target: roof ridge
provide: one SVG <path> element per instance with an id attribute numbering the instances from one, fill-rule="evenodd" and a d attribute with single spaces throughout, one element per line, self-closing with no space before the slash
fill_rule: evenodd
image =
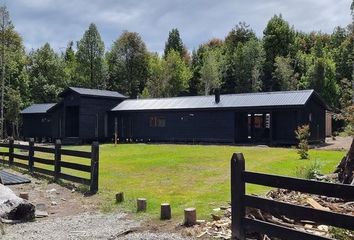
<path id="1" fill-rule="evenodd" d="M 276 94 L 293 93 L 308 92 L 312 92 L 315 90 L 311 89 L 302 89 L 304 90 L 299 90 L 281 91 L 261 92 L 242 93 L 221 94 L 220 96 L 232 96 L 239 95 L 237 96 L 246 95 L 259 95 Z M 163 99 L 163 100 L 184 98 L 203 97 L 207 98 L 210 97 L 214 97 L 214 95 L 196 95 L 194 96 L 185 96 L 167 97 L 160 97 L 148 98 L 130 99 L 124 100 L 127 101 L 148 100 L 158 100 Z"/>

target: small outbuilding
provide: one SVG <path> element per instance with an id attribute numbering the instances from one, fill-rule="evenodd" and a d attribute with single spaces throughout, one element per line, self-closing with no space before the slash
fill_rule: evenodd
<path id="1" fill-rule="evenodd" d="M 55 103 L 48 103 L 46 104 L 34 104 L 21 111 L 23 121 L 22 130 L 23 135 L 29 138 L 35 138 L 39 139 L 46 138 L 52 138 L 52 130 L 51 115 L 47 111 L 57 104 Z"/>

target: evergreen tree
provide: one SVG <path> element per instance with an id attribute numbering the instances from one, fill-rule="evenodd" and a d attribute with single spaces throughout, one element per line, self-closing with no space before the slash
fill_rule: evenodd
<path id="1" fill-rule="evenodd" d="M 99 33 L 95 24 L 91 23 L 88 29 L 84 34 L 81 40 L 77 42 L 77 51 L 76 56 L 78 65 L 77 66 L 77 71 L 78 81 L 76 85 L 80 85 L 85 87 L 100 88 L 105 88 L 106 84 L 106 68 L 104 58 L 104 50 L 105 52 L 104 44 Z"/>
<path id="2" fill-rule="evenodd" d="M 131 98 L 135 98 L 143 91 L 148 75 L 148 55 L 145 44 L 138 33 L 125 31 L 114 43 L 111 50 L 107 55 L 108 68 L 109 74 L 109 87 L 110 89 L 119 91 L 126 95 L 130 96 Z"/>
<path id="3" fill-rule="evenodd" d="M 66 49 L 63 57 L 64 65 L 64 69 L 66 77 L 65 78 L 65 83 L 66 87 L 74 86 L 77 85 L 77 81 L 76 83 L 77 77 L 77 62 L 74 50 L 73 49 L 73 41 L 70 41 Z"/>
<path id="4" fill-rule="evenodd" d="M 245 44 L 247 42 L 251 40 L 256 40 L 256 36 L 254 31 L 249 27 L 251 26 L 244 22 L 240 22 L 230 31 L 225 39 L 225 44 L 230 48 L 235 48 L 237 47 L 239 43 Z"/>
<path id="5" fill-rule="evenodd" d="M 263 88 L 265 91 L 274 90 L 279 90 L 280 85 L 272 76 L 274 69 L 275 58 L 278 56 L 282 56 L 286 57 L 290 53 L 291 47 L 294 42 L 294 30 L 290 27 L 288 22 L 283 19 L 281 15 L 276 15 L 270 19 L 264 31 L 263 43 L 266 56 L 266 59 L 264 67 L 264 71 Z"/>
<path id="6" fill-rule="evenodd" d="M 172 50 L 173 50 L 179 53 L 180 57 L 182 57 L 185 55 L 185 51 L 184 47 L 183 42 L 180 36 L 179 31 L 177 28 L 173 28 L 169 33 L 168 39 L 166 43 L 165 44 L 164 54 L 165 58 L 167 57 L 168 53 Z"/>
<path id="7" fill-rule="evenodd" d="M 278 89 L 283 91 L 292 90 L 297 90 L 298 86 L 297 77 L 292 66 L 291 59 L 288 57 L 277 56 L 275 59 L 275 69 L 273 74 L 273 78 L 276 80 L 275 82 L 280 85 L 276 87 L 278 88 Z"/>

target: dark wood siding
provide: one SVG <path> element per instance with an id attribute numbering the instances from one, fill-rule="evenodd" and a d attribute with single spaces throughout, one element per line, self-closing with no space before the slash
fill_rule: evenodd
<path id="1" fill-rule="evenodd" d="M 110 132 L 114 135 L 114 118 L 117 117 L 118 125 L 118 136 L 122 139 L 131 139 L 141 141 L 154 141 L 193 142 L 209 142 L 232 143 L 234 142 L 234 111 L 153 111 L 151 112 L 133 112 L 117 113 L 111 114 L 110 125 L 111 125 Z M 155 117 L 164 119 L 165 123 L 165 127 L 150 127 L 150 117 Z"/>
<path id="2" fill-rule="evenodd" d="M 33 114 L 24 114 L 22 115 L 23 119 L 23 136 L 26 138 L 33 138 L 52 137 L 51 132 L 51 118 L 50 114 L 44 114 L 37 113 Z"/>

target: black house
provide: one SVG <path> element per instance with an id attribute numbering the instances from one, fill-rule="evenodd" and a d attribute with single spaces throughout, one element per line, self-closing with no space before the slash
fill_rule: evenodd
<path id="1" fill-rule="evenodd" d="M 327 106 L 318 94 L 312 90 L 224 95 L 183 97 L 131 100 L 116 92 L 101 90 L 78 88 L 69 88 L 58 95 L 63 99 L 58 104 L 33 105 L 22 111 L 23 119 L 23 131 L 24 137 L 50 138 L 53 140 L 59 138 L 69 143 L 90 141 L 94 140 L 109 141 L 117 134 L 119 141 L 166 142 L 207 142 L 235 144 L 249 143 L 266 144 L 292 144 L 296 143 L 294 130 L 300 125 L 309 124 L 311 133 L 311 142 L 320 142 L 325 140 L 325 123 Z"/>
<path id="2" fill-rule="evenodd" d="M 325 119 L 327 106 L 317 93 L 312 90 L 258 93 L 207 96 L 183 97 L 152 99 L 126 100 L 112 109 L 110 126 L 115 126 L 111 131 L 116 131 L 121 140 L 146 141 L 179 142 L 201 142 L 234 143 L 281 144 L 295 144 L 296 140 L 294 131 L 299 125 L 310 124 L 311 142 L 319 142 L 325 140 Z"/>
<path id="3" fill-rule="evenodd" d="M 33 137 L 40 138 L 63 139 L 63 143 L 78 143 L 95 140 L 99 140 L 103 141 L 109 137 L 108 128 L 108 111 L 126 98 L 126 97 L 117 92 L 103 90 L 80 88 L 70 87 L 58 95 L 62 100 L 46 110 L 45 115 L 49 120 L 50 124 L 49 131 L 47 127 L 45 131 L 34 131 L 30 129 L 42 128 L 41 122 L 36 120 L 34 117 L 36 113 L 32 110 L 34 105 L 33 105 L 22 111 L 23 119 L 23 133 L 25 138 Z"/>

